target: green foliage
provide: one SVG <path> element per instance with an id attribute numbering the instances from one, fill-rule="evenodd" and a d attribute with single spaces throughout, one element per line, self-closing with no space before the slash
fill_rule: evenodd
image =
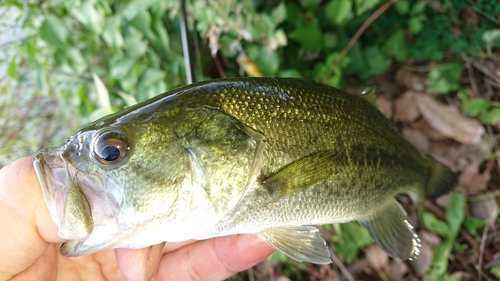
<path id="1" fill-rule="evenodd" d="M 424 213 L 424 223 L 427 228 L 439 235 L 440 235 L 446 238 L 439 245 L 434 248 L 432 259 L 431 268 L 428 273 L 429 278 L 432 280 L 455 280 L 454 277 L 449 276 L 446 272 L 448 265 L 449 257 L 457 237 L 458 237 L 463 222 L 465 218 L 465 200 L 462 194 L 456 191 L 451 197 L 448 208 L 446 209 L 445 216 L 447 221 L 445 222 L 438 219 L 431 213 Z"/>
<path id="2" fill-rule="evenodd" d="M 462 71 L 462 65 L 459 61 L 454 63 L 449 63 L 433 67 L 428 74 L 428 82 L 427 89 L 428 91 L 442 94 L 446 94 L 459 88 L 459 84 Z"/>
<path id="3" fill-rule="evenodd" d="M 500 103 L 496 102 L 489 101 L 483 98 L 471 98 L 466 94 L 462 94 L 464 95 L 459 95 L 463 102 L 462 106 L 462 110 L 469 115 L 475 117 L 479 117 L 479 120 L 484 124 L 494 125 L 500 122 Z"/>
<path id="4" fill-rule="evenodd" d="M 500 266 L 496 266 L 490 269 L 490 273 L 497 278 L 500 278 Z"/>
<path id="5" fill-rule="evenodd" d="M 359 251 L 371 244 L 372 242 L 371 238 L 367 230 L 361 226 L 357 223 L 349 223 L 345 224 L 335 224 L 334 228 L 337 234 L 332 237 L 332 241 L 335 249 L 335 252 L 345 257 L 346 262 L 350 263 L 359 255 Z"/>

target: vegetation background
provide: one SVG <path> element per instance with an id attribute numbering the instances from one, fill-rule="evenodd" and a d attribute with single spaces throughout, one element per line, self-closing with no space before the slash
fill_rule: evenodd
<path id="1" fill-rule="evenodd" d="M 431 154 L 460 174 L 458 192 L 427 202 L 423 228 L 419 232 L 424 244 L 420 258 L 410 263 L 391 259 L 372 242 L 365 230 L 355 223 L 322 227 L 322 231 L 333 252 L 333 267 L 292 262 L 277 253 L 255 268 L 233 276 L 230 280 L 494 280 L 500 279 L 500 225 L 497 218 L 500 189 L 500 5 L 497 0 L 319 0 L 277 1 L 187 0 L 187 18 L 195 81 L 221 77 L 258 76 L 300 77 L 314 80 L 357 94 L 367 86 L 377 85 L 377 103 L 386 116 L 395 122 L 402 135 L 424 152 Z M 0 8 L 0 167 L 22 156 L 32 155 L 42 147 L 59 145 L 79 127 L 87 122 L 158 94 L 186 84 L 180 33 L 179 2 L 172 0 L 64 0 L 3 0 Z M 407 211 L 414 217 L 411 205 Z"/>

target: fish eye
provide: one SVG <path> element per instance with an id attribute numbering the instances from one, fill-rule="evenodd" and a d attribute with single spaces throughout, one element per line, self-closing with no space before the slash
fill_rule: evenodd
<path id="1" fill-rule="evenodd" d="M 97 162 L 110 168 L 114 168 L 124 160 L 128 153 L 130 148 L 127 139 L 120 133 L 116 131 L 109 131 L 103 133 L 97 137 L 94 143 L 93 154 L 94 157 Z"/>

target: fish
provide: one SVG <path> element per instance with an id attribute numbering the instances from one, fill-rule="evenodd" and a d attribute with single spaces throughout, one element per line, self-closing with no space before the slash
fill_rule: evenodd
<path id="1" fill-rule="evenodd" d="M 34 164 L 48 209 L 59 230 L 59 236 L 68 240 L 59 250 L 65 256 L 75 256 L 89 254 L 106 248 L 142 248 L 168 241 L 204 240 L 214 237 L 246 233 L 255 234 L 275 249 L 295 260 L 321 264 L 331 263 L 330 252 L 316 225 L 357 221 L 367 229 L 372 239 L 391 257 L 414 260 L 419 254 L 420 240 L 405 211 L 394 196 L 406 192 L 415 200 L 418 213 L 422 211 L 424 198 L 435 198 L 452 190 L 458 180 L 456 174 L 432 157 L 423 154 L 399 135 L 394 126 L 375 106 L 373 95 L 354 95 L 314 81 L 295 78 L 228 78 L 201 82 L 176 89 L 104 117 L 81 128 L 60 147 L 42 149 L 34 156 Z"/>

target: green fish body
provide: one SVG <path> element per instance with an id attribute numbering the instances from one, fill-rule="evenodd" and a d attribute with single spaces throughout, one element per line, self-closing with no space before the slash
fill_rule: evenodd
<path id="1" fill-rule="evenodd" d="M 436 197 L 450 190 L 456 182 L 456 176 L 447 168 L 429 156 L 425 156 L 399 135 L 392 125 L 371 102 L 361 96 L 351 95 L 331 87 L 307 80 L 271 78 L 236 78 L 207 81 L 180 88 L 100 119 L 81 129 L 60 148 L 42 150 L 36 155 L 34 162 L 52 218 L 59 226 L 61 236 L 71 240 L 60 249 L 62 253 L 69 256 L 91 253 L 101 249 L 122 247 L 141 248 L 165 241 L 181 241 L 244 233 L 256 234 L 266 242 L 295 260 L 322 263 L 330 263 L 329 251 L 316 228 L 308 225 L 335 223 L 357 220 L 368 230 L 372 238 L 391 256 L 406 259 L 416 258 L 419 250 L 419 240 L 403 209 L 394 198 L 396 194 L 409 191 L 421 201 L 424 197 Z"/>

